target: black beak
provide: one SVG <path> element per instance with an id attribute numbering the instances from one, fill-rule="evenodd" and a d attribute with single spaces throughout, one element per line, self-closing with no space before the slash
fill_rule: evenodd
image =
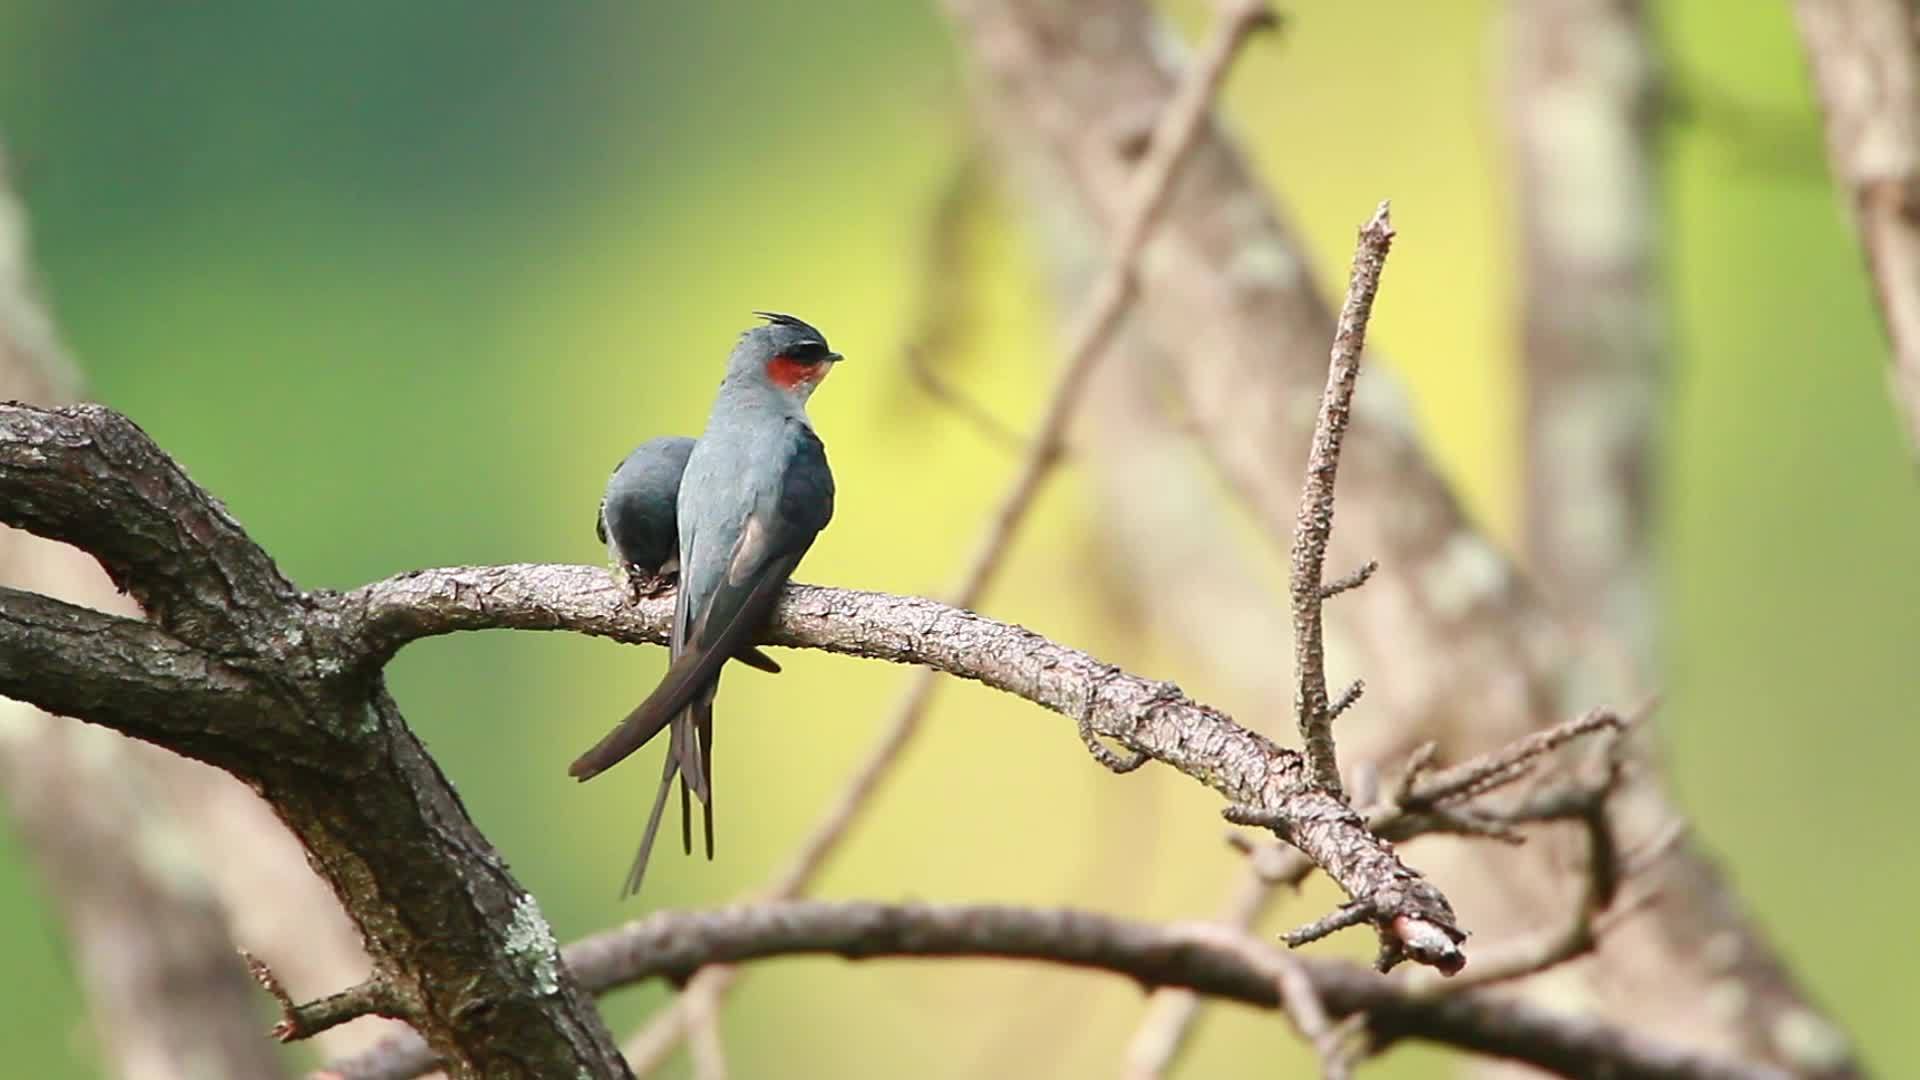
<path id="1" fill-rule="evenodd" d="M 841 362 L 844 358 L 839 352 L 828 352 L 824 358 L 829 363 L 836 363 Z"/>

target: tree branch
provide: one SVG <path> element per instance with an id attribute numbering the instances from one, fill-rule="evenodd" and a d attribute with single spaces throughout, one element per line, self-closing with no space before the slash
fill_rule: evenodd
<path id="1" fill-rule="evenodd" d="M 1311 775 L 1318 786 L 1335 795 L 1343 795 L 1332 730 L 1333 715 L 1326 678 L 1322 604 L 1329 596 L 1358 586 L 1372 573 L 1370 569 L 1328 585 L 1323 574 L 1335 506 L 1335 482 L 1342 440 L 1349 422 L 1354 391 L 1373 302 L 1394 234 L 1384 200 L 1362 229 L 1353 262 L 1348 293 L 1335 331 L 1326 384 L 1311 442 L 1292 546 L 1290 587 L 1292 598 L 1297 687 L 1295 709 Z"/>
<path id="2" fill-rule="evenodd" d="M 0 595 L 0 693 L 104 724 L 226 769 L 261 791 L 299 839 L 358 927 L 396 1005 L 461 1075 L 628 1075 L 594 1006 L 563 974 L 556 947 L 535 902 L 512 878 L 402 719 L 376 673 L 342 664 L 349 647 L 318 600 L 300 596 L 212 497 L 199 489 L 131 421 L 99 406 L 54 410 L 0 404 L 0 520 L 86 547 L 134 595 L 154 607 L 158 629 L 11 591 Z"/>
<path id="3" fill-rule="evenodd" d="M 220 733 L 265 705 L 244 676 L 150 624 L 103 613 L 12 588 L 0 587 L 0 695 L 30 702 L 54 714 L 82 717 L 151 742 L 194 746 L 203 756 L 217 753 L 210 741 L 227 742 Z"/>
<path id="4" fill-rule="evenodd" d="M 133 421 L 100 405 L 79 405 L 51 412 L 17 405 L 0 405 L 0 503 L 6 504 L 6 524 L 86 550 L 99 560 L 117 587 L 131 593 L 156 623 L 190 641 L 233 646 L 285 633 L 282 617 L 299 594 L 264 552 L 250 540 L 222 504 L 201 489 Z"/>
<path id="5" fill-rule="evenodd" d="M 989 957 L 1034 960 L 1123 974 L 1145 987 L 1177 986 L 1266 1008 L 1280 1007 L 1282 965 L 1295 965 L 1332 1018 L 1365 1013 L 1376 1040 L 1420 1039 L 1539 1066 L 1564 1076 L 1634 1080 L 1785 1080 L 1784 1071 L 1699 1054 L 1619 1027 L 1474 993 L 1430 999 L 1343 962 L 1289 956 L 1246 934 L 1204 924 L 1149 925 L 1083 911 L 991 906 L 782 901 L 687 913 L 661 913 L 568 946 L 565 960 L 583 984 L 599 993 L 652 978 L 683 979 L 706 965 L 802 954 L 835 955 L 854 960 L 888 957 Z M 400 1080 L 432 1068 L 432 1057 L 418 1041 L 396 1041 L 326 1067 L 321 1076 L 341 1080 Z"/>

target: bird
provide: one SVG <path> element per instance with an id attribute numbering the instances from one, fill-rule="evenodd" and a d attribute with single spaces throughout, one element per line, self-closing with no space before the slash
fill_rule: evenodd
<path id="1" fill-rule="evenodd" d="M 712 748 L 713 706 L 721 667 L 762 629 L 790 576 L 833 515 L 835 488 L 826 453 L 805 412 L 808 399 L 842 357 L 830 348 L 823 333 L 796 316 L 755 311 L 766 323 L 745 330 L 734 347 L 706 426 L 689 455 L 676 504 L 680 567 L 668 670 L 655 690 L 594 746 L 573 761 L 569 774 L 583 782 L 603 773 L 667 728 L 669 746 L 658 791 L 623 893 L 638 893 L 669 791 L 676 777 L 680 778 L 684 850 L 692 852 L 689 791 L 703 803 L 706 855 L 713 856 Z"/>
<path id="2" fill-rule="evenodd" d="M 625 579 L 635 601 L 661 595 L 676 584 L 680 562 L 677 520 L 677 503 L 682 477 L 696 440 L 685 436 L 661 436 L 646 441 L 630 452 L 610 475 L 595 520 L 596 536 L 606 547 L 617 574 Z M 737 660 L 775 675 L 781 670 L 777 662 L 756 647 L 748 646 L 735 654 Z"/>
<path id="3" fill-rule="evenodd" d="M 636 598 L 662 595 L 673 583 L 679 570 L 678 537 L 676 505 L 682 476 L 696 441 L 686 436 L 662 436 L 648 440 L 632 450 L 610 474 L 596 515 L 595 532 L 617 570 L 623 573 Z"/>

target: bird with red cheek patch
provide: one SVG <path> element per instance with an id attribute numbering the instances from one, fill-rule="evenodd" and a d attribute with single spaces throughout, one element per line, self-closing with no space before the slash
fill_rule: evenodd
<path id="1" fill-rule="evenodd" d="M 612 731 L 571 765 L 571 774 L 584 782 L 624 759 L 665 728 L 670 736 L 663 774 L 625 889 L 638 892 L 670 788 L 680 778 L 684 847 L 691 854 L 690 792 L 703 803 L 707 858 L 713 854 L 712 770 L 713 706 L 722 665 L 751 646 L 798 563 L 833 515 L 834 486 L 824 449 L 805 412 L 806 400 L 841 356 L 829 348 L 822 333 L 794 316 L 758 312 L 768 323 L 746 331 L 735 346 L 706 428 L 687 459 L 676 502 L 681 579 L 669 643 L 672 661 L 659 686 Z"/>
<path id="2" fill-rule="evenodd" d="M 831 363 L 821 363 L 784 355 L 776 355 L 767 362 L 767 379 L 774 385 L 790 392 L 796 391 L 802 383 L 811 383 L 816 387 L 824 379 L 831 369 Z"/>

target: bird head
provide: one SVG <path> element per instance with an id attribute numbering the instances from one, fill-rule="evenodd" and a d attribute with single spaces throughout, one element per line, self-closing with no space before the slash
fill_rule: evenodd
<path id="1" fill-rule="evenodd" d="M 769 312 L 754 312 L 768 321 L 743 333 L 730 358 L 728 377 L 763 382 L 803 403 L 842 356 L 829 348 L 823 333 L 794 316 Z"/>

